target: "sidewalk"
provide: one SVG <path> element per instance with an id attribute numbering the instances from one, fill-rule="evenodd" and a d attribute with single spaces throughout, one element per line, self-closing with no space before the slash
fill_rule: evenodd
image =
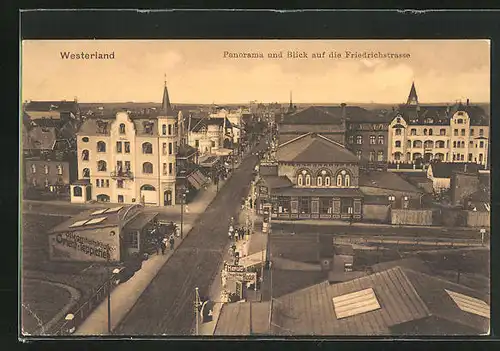
<path id="1" fill-rule="evenodd" d="M 142 263 L 142 268 L 134 274 L 134 276 L 127 281 L 115 287 L 111 293 L 111 329 L 113 330 L 121 321 L 134 305 L 141 295 L 163 266 L 170 258 L 177 248 L 188 235 L 192 227 L 188 223 L 185 227 L 186 235 L 182 238 L 176 238 L 174 250 L 167 250 L 165 255 L 153 255 L 147 260 Z M 107 299 L 105 298 L 77 329 L 74 335 L 108 335 L 108 310 Z"/>

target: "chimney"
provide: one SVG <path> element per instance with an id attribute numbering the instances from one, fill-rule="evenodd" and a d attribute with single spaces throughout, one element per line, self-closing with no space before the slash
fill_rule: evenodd
<path id="1" fill-rule="evenodd" d="M 343 120 L 347 119 L 346 118 L 346 103 L 341 103 L 341 115 Z"/>

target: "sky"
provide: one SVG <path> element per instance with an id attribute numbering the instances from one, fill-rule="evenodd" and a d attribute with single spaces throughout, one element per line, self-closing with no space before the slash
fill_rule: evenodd
<path id="1" fill-rule="evenodd" d="M 21 42 L 21 100 L 72 100 L 76 97 L 79 102 L 161 102 L 165 76 L 172 103 L 197 103 L 201 104 L 246 103 L 251 101 L 288 103 L 292 90 L 294 103 L 334 103 L 349 102 L 393 104 L 405 102 L 413 80 L 421 103 L 452 102 L 469 98 L 471 103 L 490 102 L 490 44 L 488 40 L 264 40 L 58 40 L 49 41 L 31 40 Z M 82 53 L 114 53 L 114 59 L 103 60 L 61 59 L 61 52 Z M 399 53 L 410 57 L 392 58 L 346 58 L 346 51 L 364 53 Z M 223 57 L 226 51 L 230 53 L 260 53 L 265 57 L 257 59 Z M 288 51 L 306 52 L 309 57 L 292 59 L 285 57 Z M 269 52 L 283 52 L 284 58 L 267 58 Z M 312 58 L 312 53 L 324 53 L 326 58 Z M 330 52 L 336 52 L 341 58 L 328 58 Z"/>

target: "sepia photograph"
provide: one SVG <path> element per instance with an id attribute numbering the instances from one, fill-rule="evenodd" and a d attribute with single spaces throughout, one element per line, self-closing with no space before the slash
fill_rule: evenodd
<path id="1" fill-rule="evenodd" d="M 117 337 L 223 337 L 352 336 L 415 337 L 438 336 L 490 336 L 490 77 L 490 41 L 486 39 L 443 40 L 30 40 L 20 42 L 20 271 L 19 323 L 22 337 L 112 336 Z"/>

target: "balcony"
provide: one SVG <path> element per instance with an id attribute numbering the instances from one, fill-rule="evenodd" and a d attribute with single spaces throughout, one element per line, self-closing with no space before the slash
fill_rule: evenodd
<path id="1" fill-rule="evenodd" d="M 126 170 L 124 171 L 112 171 L 110 175 L 112 179 L 133 179 L 133 173 L 130 171 Z"/>

